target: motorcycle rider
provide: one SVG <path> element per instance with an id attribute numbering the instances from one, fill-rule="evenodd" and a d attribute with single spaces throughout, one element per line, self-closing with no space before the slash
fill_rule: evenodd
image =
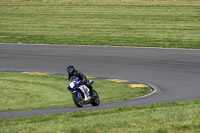
<path id="1" fill-rule="evenodd" d="M 85 83 L 85 85 L 89 88 L 91 93 L 90 94 L 91 98 L 92 97 L 93 91 L 93 89 L 91 85 L 90 86 L 90 81 L 86 78 L 87 77 L 78 70 L 75 70 L 74 66 L 68 66 L 66 69 L 66 70 L 68 74 L 68 79 L 69 81 L 72 76 L 80 77 L 78 78 L 82 81 L 81 82 Z"/>

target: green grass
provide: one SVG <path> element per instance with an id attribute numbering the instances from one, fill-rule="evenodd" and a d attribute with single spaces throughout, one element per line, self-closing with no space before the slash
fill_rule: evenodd
<path id="1" fill-rule="evenodd" d="M 200 133 L 200 99 L 191 101 L 168 103 L 160 103 L 156 104 L 139 106 L 131 107 L 124 107 L 112 109 L 99 110 L 93 111 L 81 112 L 77 112 L 65 114 L 48 115 L 40 116 L 27 117 L 11 119 L 0 119 L 0 132 L 4 133 L 11 132 L 32 132 L 43 133 L 47 132 L 58 133 L 62 132 L 71 133 L 108 133 L 148 133 Z"/>
<path id="2" fill-rule="evenodd" d="M 17 43 L 40 44 L 59 44 L 82 45 L 99 45 L 132 46 L 159 47 L 180 48 L 191 48 L 200 49 L 200 1 L 198 0 L 120 0 L 42 0 L 0 0 L 0 43 Z"/>
<path id="3" fill-rule="evenodd" d="M 12 111 L 19 110 L 27 110 L 47 108 L 53 108 L 62 107 L 75 106 L 73 102 L 71 94 L 67 88 L 68 81 L 66 76 L 46 75 L 35 75 L 19 73 L 0 72 L 0 112 Z M 100 97 L 101 103 L 115 101 L 120 100 L 124 100 L 144 95 L 150 92 L 150 89 L 140 88 L 132 88 L 125 84 L 108 81 L 96 79 L 91 79 L 94 80 L 93 88 L 98 92 Z"/>

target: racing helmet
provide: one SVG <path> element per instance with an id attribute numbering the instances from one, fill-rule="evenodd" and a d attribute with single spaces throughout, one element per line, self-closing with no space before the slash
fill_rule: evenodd
<path id="1" fill-rule="evenodd" d="M 68 66 L 66 69 L 66 71 L 69 73 L 67 74 L 72 74 L 75 70 L 74 66 Z"/>

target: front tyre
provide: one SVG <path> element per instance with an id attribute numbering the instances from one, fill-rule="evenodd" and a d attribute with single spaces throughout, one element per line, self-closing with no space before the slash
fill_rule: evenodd
<path id="1" fill-rule="evenodd" d="M 76 106 L 79 107 L 83 107 L 84 103 L 84 101 L 81 95 L 81 98 L 78 98 L 78 96 L 77 92 L 74 93 L 72 93 L 73 100 Z"/>
<path id="2" fill-rule="evenodd" d="M 93 91 L 92 102 L 90 103 L 94 106 L 98 106 L 100 103 L 100 99 L 98 94 L 94 89 Z"/>

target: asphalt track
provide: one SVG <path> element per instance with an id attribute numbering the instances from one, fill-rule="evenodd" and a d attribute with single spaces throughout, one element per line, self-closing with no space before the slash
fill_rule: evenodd
<path id="1" fill-rule="evenodd" d="M 0 113 L 0 118 L 11 118 L 23 116 L 38 115 L 57 113 L 64 113 L 76 111 L 96 110 L 98 109 L 113 108 L 123 106 L 132 106 L 164 102 L 181 101 L 200 98 L 200 50 L 174 49 L 145 48 L 133 47 L 117 47 L 95 46 L 68 46 L 46 45 L 32 45 L 10 44 L 0 44 L 0 70 L 18 70 L 42 72 L 65 73 L 66 66 L 73 65 L 85 74 L 100 77 L 110 77 L 122 79 L 142 81 L 156 86 L 158 90 L 155 94 L 143 98 L 102 104 L 100 106 L 96 107 L 89 106 L 81 108 L 73 107 L 67 108 L 51 109 L 43 110 L 25 111 L 4 113 Z"/>

